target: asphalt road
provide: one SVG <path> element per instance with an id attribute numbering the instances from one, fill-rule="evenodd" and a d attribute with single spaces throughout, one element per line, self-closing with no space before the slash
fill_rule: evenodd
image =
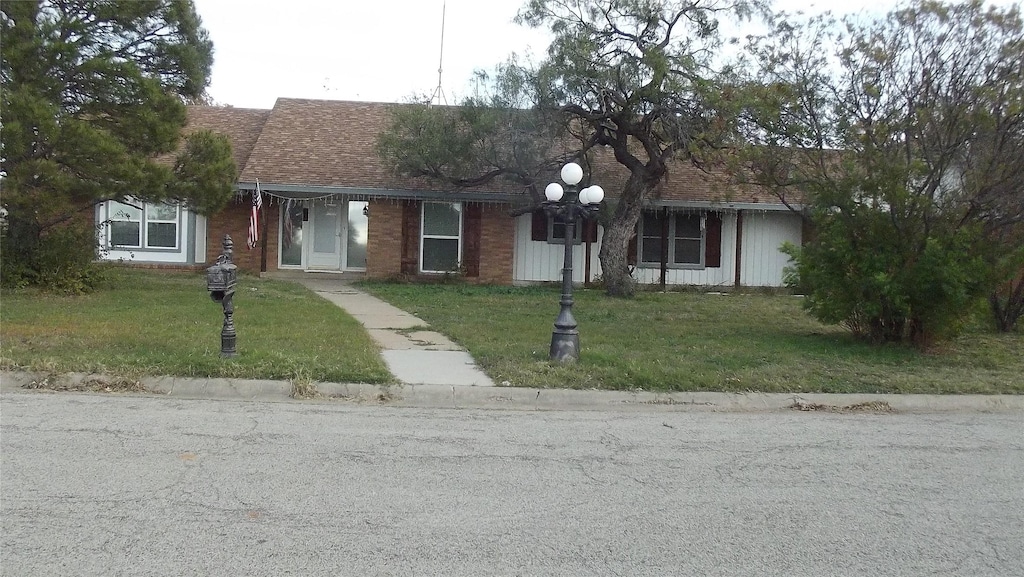
<path id="1" fill-rule="evenodd" d="M 1010 577 L 1024 572 L 1024 413 L 884 414 L 533 411 L 410 409 L 336 404 L 233 402 L 68 394 L 15 393 L 3 395 L 0 416 L 2 574 L 20 577 L 78 575 L 252 575 L 751 575 L 824 576 L 949 575 Z"/>

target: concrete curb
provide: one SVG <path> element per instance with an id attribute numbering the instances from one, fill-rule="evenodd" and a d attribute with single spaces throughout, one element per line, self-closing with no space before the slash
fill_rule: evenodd
<path id="1" fill-rule="evenodd" d="M 147 393 L 179 399 L 265 401 L 340 402 L 414 408 L 475 408 L 525 410 L 597 410 L 757 412 L 791 410 L 794 404 L 803 404 L 806 409 L 828 410 L 866 403 L 887 403 L 889 408 L 898 412 L 925 413 L 960 412 L 1024 412 L 1024 395 L 897 395 L 891 394 L 739 393 L 697 392 L 672 393 L 464 386 L 460 385 L 388 385 L 325 383 L 313 383 L 319 396 L 304 400 L 292 398 L 292 383 L 281 381 L 210 378 L 188 378 L 163 376 L 139 379 Z M 44 389 L 28 389 L 24 386 L 45 378 L 63 385 L 76 385 L 86 382 L 117 382 L 101 375 L 69 374 L 57 376 L 19 372 L 0 372 L 0 392 L 12 393 L 51 392 Z M 881 412 L 869 408 L 863 412 Z"/>

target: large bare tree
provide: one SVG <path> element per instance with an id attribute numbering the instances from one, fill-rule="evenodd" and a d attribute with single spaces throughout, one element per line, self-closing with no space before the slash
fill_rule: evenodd
<path id="1" fill-rule="evenodd" d="M 752 68 L 735 84 L 746 88 L 740 120 L 736 173 L 773 189 L 786 201 L 796 189 L 807 196 L 808 215 L 818 232 L 801 250 L 792 249 L 811 311 L 824 321 L 845 323 L 855 332 L 876 341 L 911 340 L 921 346 L 954 331 L 972 299 L 998 285 L 1010 290 L 992 301 L 1000 306 L 1022 293 L 1014 282 L 1024 258 L 1019 240 L 1024 208 L 1024 36 L 1018 7 L 987 7 L 980 0 L 951 4 L 923 0 L 907 4 L 878 19 L 849 18 L 839 23 L 826 16 L 804 21 L 779 16 L 772 33 L 751 43 Z"/>
<path id="2" fill-rule="evenodd" d="M 759 0 L 530 0 L 516 18 L 521 24 L 548 28 L 554 37 L 546 55 L 536 66 L 513 58 L 489 78 L 489 97 L 467 100 L 470 116 L 453 109 L 438 108 L 399 113 L 391 129 L 382 138 L 382 157 L 401 173 L 432 176 L 457 185 L 480 184 L 494 178 L 511 178 L 533 190 L 538 203 L 537 184 L 568 156 L 586 160 L 596 148 L 608 148 L 613 158 L 629 172 L 623 190 L 610 191 L 614 208 L 606 217 L 600 256 L 607 294 L 631 297 L 635 289 L 627 263 L 627 249 L 646 199 L 656 192 L 677 159 L 703 165 L 711 151 L 718 151 L 726 140 L 721 119 L 721 86 L 713 64 L 721 44 L 718 18 L 746 17 L 763 7 Z M 481 123 L 476 110 L 489 107 L 490 120 Z"/>

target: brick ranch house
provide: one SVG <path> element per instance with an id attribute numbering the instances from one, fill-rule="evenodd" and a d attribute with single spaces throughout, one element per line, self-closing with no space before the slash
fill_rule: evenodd
<path id="1" fill-rule="evenodd" d="M 248 272 L 307 271 L 356 272 L 372 278 L 439 275 L 456 271 L 470 281 L 493 284 L 524 284 L 561 280 L 564 228 L 540 211 L 511 217 L 512 210 L 530 205 L 529 194 L 503 183 L 467 190 L 450 190 L 427 180 L 399 178 L 387 172 L 374 151 L 378 134 L 388 125 L 390 104 L 280 98 L 271 110 L 199 106 L 189 107 L 189 129 L 210 129 L 229 136 L 240 172 L 237 197 L 223 210 L 207 219 L 182 206 L 158 205 L 135 207 L 113 202 L 96 207 L 103 258 L 147 265 L 199 266 L 217 259 L 224 234 L 230 234 L 235 244 L 234 261 Z M 644 211 L 631 252 L 637 282 L 675 285 L 781 287 L 788 258 L 778 250 L 783 242 L 801 243 L 802 219 L 769 194 L 731 189 L 683 161 L 670 166 L 669 179 Z M 593 281 L 602 274 L 598 255 L 602 231 L 597 225 L 583 229 L 576 240 L 574 272 L 576 282 Z M 625 169 L 614 162 L 600 162 L 591 178 L 612 199 L 625 181 Z M 258 184 L 264 198 L 260 239 L 254 250 L 246 245 L 252 194 Z"/>

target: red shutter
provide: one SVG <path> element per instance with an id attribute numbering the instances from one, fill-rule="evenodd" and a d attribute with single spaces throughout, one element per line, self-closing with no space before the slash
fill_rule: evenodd
<path id="1" fill-rule="evenodd" d="M 548 239 L 548 218 L 546 213 L 542 209 L 538 209 L 532 212 L 531 235 L 531 240 L 536 241 L 542 241 L 546 242 Z"/>
<path id="2" fill-rule="evenodd" d="M 467 277 L 479 277 L 480 273 L 481 242 L 482 224 L 482 204 L 473 203 L 466 206 L 464 231 L 463 263 Z"/>
<path id="3" fill-rule="evenodd" d="M 706 248 L 705 255 L 705 267 L 721 267 L 722 222 L 721 213 L 707 213 L 706 218 L 705 244 Z"/>
<path id="4" fill-rule="evenodd" d="M 626 259 L 627 257 L 627 264 L 631 266 L 636 266 L 637 262 L 638 240 L 636 233 L 635 232 L 628 243 Z"/>
<path id="5" fill-rule="evenodd" d="M 418 201 L 404 201 L 402 210 L 401 251 L 401 273 L 409 275 L 418 274 L 419 233 L 420 227 L 420 205 Z"/>
<path id="6" fill-rule="evenodd" d="M 598 224 L 596 220 L 584 220 L 582 238 L 583 242 L 591 242 L 589 243 L 597 242 L 598 238 Z"/>

